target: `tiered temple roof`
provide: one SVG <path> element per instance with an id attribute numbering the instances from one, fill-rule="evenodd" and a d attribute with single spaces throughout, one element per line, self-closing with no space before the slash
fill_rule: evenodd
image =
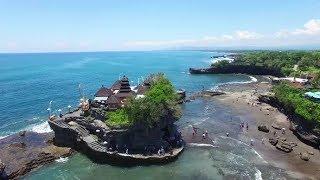
<path id="1" fill-rule="evenodd" d="M 126 76 L 122 76 L 124 77 L 120 80 L 120 86 L 119 93 L 126 93 L 131 92 L 131 90 L 128 78 Z"/>
<path id="2" fill-rule="evenodd" d="M 121 86 L 120 80 L 118 80 L 112 85 L 111 89 L 112 91 L 119 90 Z"/>
<path id="3" fill-rule="evenodd" d="M 95 97 L 108 97 L 112 95 L 113 93 L 110 89 L 103 86 L 96 92 Z"/>

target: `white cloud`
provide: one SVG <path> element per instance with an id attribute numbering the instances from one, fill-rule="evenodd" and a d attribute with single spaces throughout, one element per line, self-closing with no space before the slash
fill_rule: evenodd
<path id="1" fill-rule="evenodd" d="M 174 40 L 162 41 L 151 41 L 153 40 L 147 41 L 139 41 L 127 42 L 126 41 L 125 46 L 131 47 L 135 47 L 140 46 L 138 47 L 149 46 L 157 47 L 168 46 L 180 46 L 178 45 L 196 46 L 198 45 L 203 46 L 215 44 L 219 44 L 234 43 L 238 43 L 242 42 L 245 43 L 246 41 L 255 40 L 260 38 L 263 37 L 262 35 L 254 32 L 246 31 L 236 31 L 232 34 L 226 34 L 219 36 L 204 36 L 203 38 L 197 39 Z"/>
<path id="2" fill-rule="evenodd" d="M 245 31 L 236 31 L 235 34 L 236 38 L 242 40 L 251 40 L 258 39 L 263 37 L 263 35 L 253 32 Z"/>
<path id="3" fill-rule="evenodd" d="M 320 19 L 312 19 L 310 20 L 306 23 L 304 24 L 304 28 L 300 29 L 296 29 L 296 30 L 292 32 L 292 34 L 297 35 L 319 35 L 320 33 Z"/>
<path id="4" fill-rule="evenodd" d="M 291 30 L 280 30 L 276 32 L 267 34 L 262 34 L 255 32 L 247 30 L 238 30 L 233 32 L 233 33 L 214 36 L 204 36 L 203 38 L 195 39 L 179 40 L 157 41 L 140 41 L 128 42 L 124 45 L 129 48 L 134 47 L 142 48 L 155 47 L 160 47 L 187 46 L 247 46 L 245 45 L 254 46 L 264 46 L 299 45 L 303 45 L 320 44 L 320 19 L 311 19 L 304 24 L 302 28 L 299 28 Z"/>

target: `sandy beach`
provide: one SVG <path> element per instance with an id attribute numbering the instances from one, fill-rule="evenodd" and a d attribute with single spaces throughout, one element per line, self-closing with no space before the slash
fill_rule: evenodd
<path id="1" fill-rule="evenodd" d="M 275 108 L 267 104 L 258 102 L 258 95 L 261 93 L 265 93 L 269 91 L 271 87 L 271 84 L 261 80 L 255 83 L 243 84 L 236 84 L 226 85 L 218 89 L 225 91 L 225 95 L 218 96 L 211 98 L 215 101 L 218 101 L 224 104 L 236 112 L 239 117 L 244 120 L 244 123 L 248 123 L 248 131 L 245 127 L 240 135 L 240 140 L 249 145 L 253 139 L 253 148 L 262 156 L 265 161 L 274 166 L 287 170 L 289 174 L 294 178 L 301 179 L 320 179 L 320 151 L 303 143 L 289 130 L 290 122 L 286 116 Z M 269 138 L 274 138 L 277 136 L 281 139 L 286 139 L 286 142 L 292 142 L 297 144 L 297 146 L 293 148 L 293 151 L 289 153 L 284 152 L 277 149 L 268 142 Z M 267 133 L 258 130 L 258 125 L 266 125 L 271 132 Z M 300 158 L 300 153 L 304 153 L 308 155 L 310 159 L 309 161 L 305 161 Z M 271 126 L 273 125 L 281 128 L 279 131 Z M 283 135 L 282 128 L 287 129 Z M 273 135 L 275 131 L 277 135 Z"/>

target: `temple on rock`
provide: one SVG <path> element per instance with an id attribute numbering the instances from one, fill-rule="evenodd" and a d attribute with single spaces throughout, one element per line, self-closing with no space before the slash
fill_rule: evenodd
<path id="1" fill-rule="evenodd" d="M 179 99 L 173 98 L 169 101 L 173 101 L 167 105 L 158 106 L 148 99 L 146 95 L 152 88 L 154 83 L 161 81 L 161 83 L 167 83 L 167 87 L 173 88 L 169 80 L 161 75 L 151 75 L 145 80 L 133 89 L 130 85 L 128 77 L 124 76 L 118 80 L 109 88 L 105 86 L 101 86 L 95 94 L 92 100 L 88 99 L 84 97 L 80 99 L 80 104 L 78 108 L 59 117 L 51 116 L 48 121 L 50 126 L 55 131 L 55 143 L 59 145 L 71 147 L 85 154 L 93 160 L 103 162 L 120 164 L 163 163 L 172 161 L 183 151 L 184 145 L 181 135 L 178 131 L 177 127 L 174 123 L 180 116 L 176 110 L 179 109 Z M 172 89 L 167 96 L 174 97 L 180 93 Z M 162 89 L 155 89 L 152 93 L 167 93 Z M 154 116 L 150 116 L 150 111 L 154 111 L 157 116 L 155 121 Z M 133 110 L 135 115 L 123 114 L 133 112 Z M 167 103 L 166 99 L 161 103 Z M 116 117 L 110 120 L 110 116 Z M 144 106 L 145 102 L 149 106 Z M 160 111 L 157 110 L 162 107 Z"/>
<path id="2" fill-rule="evenodd" d="M 112 85 L 110 89 L 103 86 L 97 91 L 93 100 L 93 102 L 96 107 L 101 106 L 99 107 L 104 107 L 110 110 L 114 110 L 119 108 L 123 106 L 127 98 L 132 97 L 135 95 L 135 91 L 131 90 L 129 79 L 125 76 L 124 76 L 119 80 L 118 80 Z"/>

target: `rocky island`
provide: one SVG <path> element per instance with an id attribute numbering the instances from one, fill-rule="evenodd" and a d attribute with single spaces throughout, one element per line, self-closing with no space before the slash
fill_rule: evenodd
<path id="1" fill-rule="evenodd" d="M 131 89 L 128 78 L 124 76 L 113 84 L 110 88 L 102 86 L 95 95 L 94 99 L 81 98 L 79 108 L 64 115 L 55 116 L 51 116 L 48 121 L 55 134 L 54 141 L 57 145 L 62 146 L 70 147 L 87 155 L 88 157 L 97 162 L 128 166 L 136 164 L 145 164 L 164 163 L 172 161 L 183 151 L 184 143 L 174 123 L 181 115 L 180 108 L 178 104 L 181 100 L 171 83 L 163 74 L 151 75 L 135 88 Z"/>

